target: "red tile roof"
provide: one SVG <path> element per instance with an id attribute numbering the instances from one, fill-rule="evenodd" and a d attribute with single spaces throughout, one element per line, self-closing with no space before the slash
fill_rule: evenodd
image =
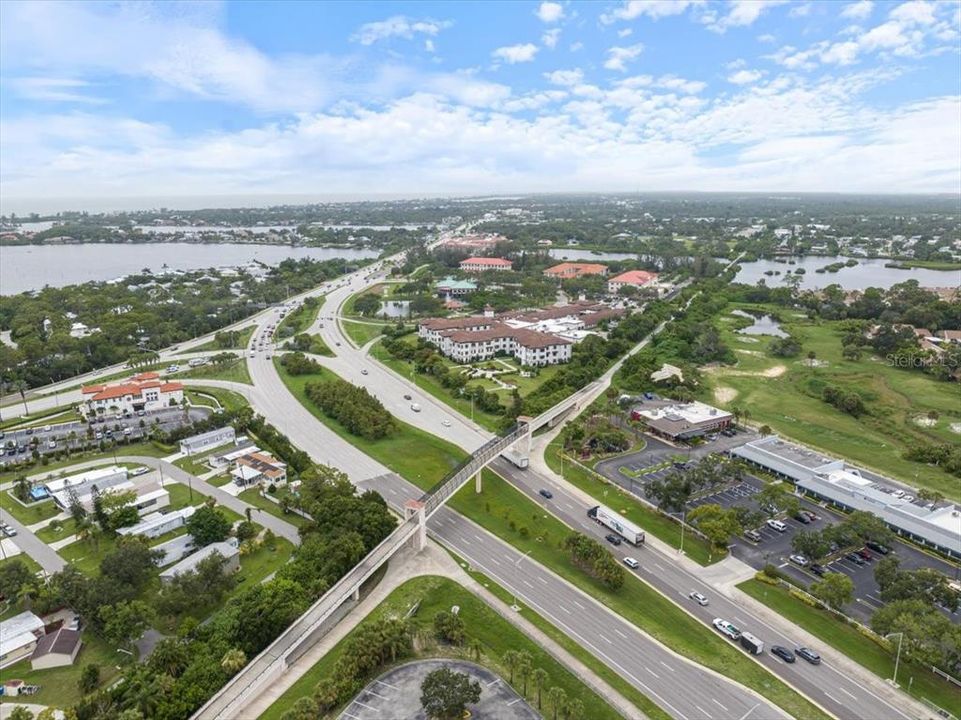
<path id="1" fill-rule="evenodd" d="M 485 265 L 491 267 L 512 267 L 512 262 L 502 258 L 472 257 L 461 261 L 460 265 Z"/>
<path id="2" fill-rule="evenodd" d="M 608 270 L 607 266 L 601 264 L 587 263 L 575 263 L 565 262 L 552 267 L 545 270 L 543 274 L 554 277 L 578 277 L 584 275 L 588 275 L 605 274 Z"/>
<path id="3" fill-rule="evenodd" d="M 644 285 L 657 280 L 658 274 L 642 270 L 633 270 L 622 273 L 614 278 L 611 278 L 609 282 L 618 283 L 623 283 L 635 285 Z"/>

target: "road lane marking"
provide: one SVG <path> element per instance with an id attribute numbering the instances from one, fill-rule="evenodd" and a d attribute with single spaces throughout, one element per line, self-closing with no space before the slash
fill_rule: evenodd
<path id="1" fill-rule="evenodd" d="M 562 605 L 558 604 L 558 607 L 562 610 L 569 615 L 573 614 L 567 608 Z"/>
<path id="2" fill-rule="evenodd" d="M 628 636 L 626 635 L 618 629 L 614 627 L 614 632 L 624 639 L 628 639 Z"/>
<path id="3" fill-rule="evenodd" d="M 746 720 L 751 713 L 758 707 L 760 706 L 760 703 L 757 703 L 748 710 L 739 720 Z"/>
<path id="4" fill-rule="evenodd" d="M 645 666 L 645 670 L 650 674 L 656 678 L 657 678 L 661 677 L 654 672 L 654 671 L 649 668 Z"/>
<path id="5" fill-rule="evenodd" d="M 656 562 L 652 562 L 652 565 L 662 572 L 665 572 L 665 570 L 660 564 Z"/>
<path id="6" fill-rule="evenodd" d="M 836 704 L 841 705 L 842 705 L 842 703 L 826 691 L 823 691 L 824 695 L 827 697 Z"/>
<path id="7" fill-rule="evenodd" d="M 520 697 L 517 698 L 505 704 L 509 707 L 521 701 Z"/>
<path id="8" fill-rule="evenodd" d="M 712 715 L 699 706 L 698 707 L 695 703 L 694 707 L 702 714 L 702 716 L 709 719 L 713 717 Z"/>
<path id="9" fill-rule="evenodd" d="M 549 584 L 547 580 L 542 576 L 538 575 L 539 576 L 536 576 L 539 581 L 546 585 Z"/>
<path id="10" fill-rule="evenodd" d="M 712 702 L 713 702 L 719 706 L 725 713 L 729 712 L 727 708 L 717 700 L 713 698 L 712 697 Z"/>
<path id="11" fill-rule="evenodd" d="M 598 632 L 598 636 L 603 640 L 609 644 L 613 645 L 613 642 L 608 638 L 602 634 Z"/>
<path id="12" fill-rule="evenodd" d="M 857 700 L 857 697 L 853 694 L 844 688 L 842 687 L 838 687 L 838 689 L 851 697 L 852 699 Z"/>
<path id="13" fill-rule="evenodd" d="M 668 670 L 675 673 L 675 669 L 663 661 L 659 661 L 660 664 Z"/>
<path id="14" fill-rule="evenodd" d="M 522 579 L 522 581 L 527 587 L 531 588 L 535 587 L 532 584 L 525 579 Z"/>
<path id="15" fill-rule="evenodd" d="M 734 620 L 742 625 L 747 625 L 748 623 L 742 619 L 736 616 L 732 616 Z"/>
<path id="16" fill-rule="evenodd" d="M 582 610 L 586 610 L 586 607 L 577 601 L 576 599 L 572 599 L 573 604 L 575 605 Z"/>

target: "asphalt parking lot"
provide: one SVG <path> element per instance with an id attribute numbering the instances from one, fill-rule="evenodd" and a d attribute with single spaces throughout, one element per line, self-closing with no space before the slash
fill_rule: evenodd
<path id="1" fill-rule="evenodd" d="M 843 516 L 817 503 L 799 497 L 801 508 L 815 513 L 820 518 L 806 525 L 793 518 L 780 518 L 788 528 L 782 533 L 764 525 L 757 529 L 763 539 L 757 543 L 738 537 L 729 546 L 733 555 L 757 569 L 761 569 L 770 562 L 806 587 L 819 578 L 807 569 L 800 568 L 789 560 L 793 535 L 800 530 L 821 530 L 842 520 Z M 646 485 L 654 479 L 666 477 L 674 468 L 670 467 L 630 478 L 620 468 L 633 473 L 669 460 L 673 455 L 686 454 L 676 448 L 648 437 L 648 446 L 640 452 L 598 463 L 596 470 L 613 482 L 646 500 Z M 875 559 L 859 566 L 842 555 L 822 565 L 831 570 L 849 575 L 854 583 L 854 601 L 844 609 L 849 615 L 863 621 L 869 620 L 874 611 L 883 605 L 874 576 Z M 765 484 L 761 479 L 748 475 L 738 484 L 698 498 L 687 504 L 688 511 L 700 505 L 715 503 L 724 507 L 743 506 L 758 509 L 753 497 Z M 894 551 L 901 561 L 901 568 L 906 570 L 927 567 L 935 569 L 954 579 L 961 579 L 961 568 L 906 543 L 894 542 Z M 711 452 L 718 452 L 727 448 L 709 443 L 692 451 L 692 460 Z M 732 438 L 720 437 L 728 448 L 752 439 L 750 435 L 740 434 Z M 942 609 L 953 622 L 961 623 L 961 611 L 952 613 Z"/>
<path id="2" fill-rule="evenodd" d="M 342 720 L 426 720 L 426 716 L 420 704 L 421 684 L 428 673 L 443 667 L 469 675 L 481 685 L 481 700 L 470 708 L 473 717 L 495 720 L 538 720 L 542 717 L 536 712 L 501 678 L 485 668 L 472 663 L 440 659 L 415 662 L 397 667 L 375 680 L 362 690 L 338 717 Z"/>

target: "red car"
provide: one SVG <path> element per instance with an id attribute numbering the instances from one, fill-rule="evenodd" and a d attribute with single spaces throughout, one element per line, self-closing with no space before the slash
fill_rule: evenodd
<path id="1" fill-rule="evenodd" d="M 859 549 L 857 553 L 863 560 L 868 561 L 872 561 L 874 558 L 870 551 L 865 548 Z"/>

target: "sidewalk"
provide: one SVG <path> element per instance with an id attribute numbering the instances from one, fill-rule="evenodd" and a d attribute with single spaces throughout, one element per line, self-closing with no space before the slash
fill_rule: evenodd
<path id="1" fill-rule="evenodd" d="M 644 720 L 645 716 L 621 695 L 525 619 L 521 617 L 465 573 L 447 553 L 433 542 L 429 542 L 424 551 L 416 553 L 411 549 L 404 549 L 391 560 L 387 572 L 375 588 L 313 647 L 290 666 L 286 673 L 268 686 L 245 707 L 252 717 L 258 717 L 364 619 L 395 589 L 410 579 L 425 575 L 438 575 L 455 581 L 477 595 L 500 615 L 516 626 L 535 642 L 543 647 L 563 665 L 586 684 L 611 703 L 628 720 Z"/>

